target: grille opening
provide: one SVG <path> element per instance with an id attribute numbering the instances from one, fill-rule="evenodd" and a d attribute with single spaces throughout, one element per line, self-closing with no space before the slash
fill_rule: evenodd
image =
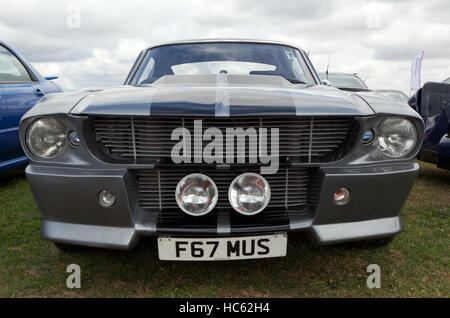
<path id="1" fill-rule="evenodd" d="M 151 170 L 138 170 L 136 175 L 138 187 L 140 205 L 145 210 L 179 209 L 175 197 L 175 190 L 178 183 L 184 176 L 193 173 L 193 170 L 167 169 L 155 169 Z M 280 168 L 276 174 L 270 175 L 263 175 L 269 183 L 271 190 L 271 198 L 267 208 L 275 208 L 279 209 L 302 206 L 308 206 L 308 188 L 309 178 L 307 169 L 303 168 Z M 247 170 L 202 170 L 196 169 L 195 173 L 202 173 L 208 176 L 215 182 L 218 189 L 219 197 L 215 209 L 226 209 L 231 208 L 228 198 L 228 188 L 234 178 L 243 173 L 248 172 L 253 172 L 260 173 L 257 169 L 251 171 Z"/>
<path id="2" fill-rule="evenodd" d="M 137 186 L 140 206 L 148 213 L 158 213 L 157 227 L 159 232 L 191 232 L 217 233 L 218 218 L 223 217 L 229 220 L 231 231 L 235 233 L 250 231 L 279 230 L 285 230 L 289 228 L 290 218 L 311 218 L 316 204 L 316 199 L 320 190 L 321 176 L 319 169 L 313 168 L 294 168 L 280 168 L 275 175 L 264 175 L 271 188 L 271 199 L 266 209 L 254 216 L 244 216 L 233 210 L 228 201 L 228 187 L 236 176 L 245 172 L 254 172 L 259 173 L 259 169 L 229 170 L 197 169 L 195 172 L 207 174 L 216 184 L 219 191 L 219 198 L 216 207 L 208 215 L 196 217 L 185 214 L 177 205 L 175 197 L 175 188 L 179 181 L 186 175 L 190 174 L 194 170 L 169 169 L 134 170 Z"/>
<path id="3" fill-rule="evenodd" d="M 95 135 L 95 142 L 93 146 L 97 148 L 93 152 L 100 155 L 100 160 L 113 163 L 162 164 L 172 164 L 171 151 L 178 140 L 171 140 L 172 130 L 181 127 L 188 129 L 191 134 L 191 162 L 195 163 L 193 142 L 194 128 L 194 120 L 202 120 L 202 132 L 211 127 L 217 128 L 223 133 L 223 151 L 226 152 L 226 128 L 241 128 L 245 130 L 253 127 L 259 134 L 259 128 L 267 128 L 268 135 L 267 142 L 267 147 L 270 153 L 271 145 L 271 128 L 279 128 L 279 162 L 304 163 L 312 163 L 333 162 L 342 158 L 351 150 L 359 128 L 357 121 L 348 117 L 262 117 L 230 118 L 191 118 L 169 117 L 107 117 L 94 117 L 92 122 Z M 234 141 L 234 163 L 240 158 L 249 164 L 249 153 L 251 149 L 248 138 L 245 139 L 245 152 L 237 150 L 237 140 Z M 202 150 L 211 141 L 203 140 Z"/>

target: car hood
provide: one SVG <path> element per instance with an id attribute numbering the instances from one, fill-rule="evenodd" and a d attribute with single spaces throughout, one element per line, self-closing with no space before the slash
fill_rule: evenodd
<path id="1" fill-rule="evenodd" d="M 377 114 L 386 115 L 394 115 L 415 117 L 420 119 L 420 116 L 406 103 L 398 101 L 386 96 L 379 94 L 375 92 L 358 92 L 357 95 L 366 101 Z"/>
<path id="2" fill-rule="evenodd" d="M 334 88 L 320 85 L 294 85 L 280 76 L 246 75 L 234 75 L 221 74 L 217 75 L 185 75 L 165 76 L 150 85 L 136 86 L 124 86 L 101 90 L 86 91 L 85 95 L 71 111 L 72 114 L 85 115 L 144 115 L 167 116 L 197 116 L 208 117 L 247 116 L 332 115 L 361 116 L 374 114 L 372 108 L 361 98 L 354 93 L 344 92 Z"/>

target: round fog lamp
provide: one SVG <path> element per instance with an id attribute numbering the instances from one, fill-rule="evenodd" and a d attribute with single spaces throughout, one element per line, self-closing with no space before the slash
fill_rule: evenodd
<path id="1" fill-rule="evenodd" d="M 218 191 L 216 186 L 212 179 L 203 174 L 195 173 L 186 176 L 179 182 L 176 188 L 175 195 L 177 203 L 181 210 L 190 215 L 195 216 L 201 216 L 210 212 L 216 205 L 218 198 Z"/>
<path id="2" fill-rule="evenodd" d="M 102 190 L 99 195 L 99 203 L 101 206 L 106 208 L 114 205 L 116 201 L 116 197 L 114 193 L 109 190 Z"/>
<path id="3" fill-rule="evenodd" d="M 339 205 L 343 205 L 347 203 L 350 199 L 350 192 L 347 188 L 343 187 L 344 188 L 341 188 L 334 193 L 333 197 L 335 204 Z"/>
<path id="4" fill-rule="evenodd" d="M 244 215 L 255 215 L 262 211 L 269 204 L 271 193 L 270 187 L 265 178 L 255 173 L 244 173 L 235 178 L 229 187 L 228 196 L 231 206 L 238 212 Z"/>

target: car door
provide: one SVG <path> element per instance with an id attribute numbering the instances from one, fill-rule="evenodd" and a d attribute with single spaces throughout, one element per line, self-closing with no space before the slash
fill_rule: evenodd
<path id="1" fill-rule="evenodd" d="M 44 96 L 43 85 L 37 80 L 33 74 L 22 62 L 16 55 L 5 47 L 0 45 L 0 89 L 2 89 L 4 100 L 6 104 L 6 112 L 2 118 L 2 134 L 8 148 L 1 161 L 4 161 L 25 156 L 20 144 L 18 132 L 18 128 L 20 120 L 24 113 L 36 104 L 36 102 Z"/>
<path id="2" fill-rule="evenodd" d="M 0 163 L 6 160 L 3 159 L 6 158 L 8 152 L 6 140 L 6 132 L 7 128 L 6 121 L 6 104 L 2 88 L 0 88 Z"/>

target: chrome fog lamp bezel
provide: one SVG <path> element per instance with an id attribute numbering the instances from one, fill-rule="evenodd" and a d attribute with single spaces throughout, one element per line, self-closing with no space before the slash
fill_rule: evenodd
<path id="1" fill-rule="evenodd" d="M 25 142 L 27 146 L 31 153 L 37 157 L 45 159 L 49 159 L 54 158 L 60 155 L 67 147 L 67 134 L 65 126 L 61 124 L 58 120 L 50 117 L 43 117 L 33 120 L 27 128 L 25 138 Z M 46 155 L 41 151 L 40 151 L 33 145 L 32 138 L 33 128 L 40 123 L 47 122 L 51 122 L 61 130 L 61 134 L 59 137 L 59 141 L 61 144 L 56 152 L 55 152 L 50 155 Z M 50 149 L 50 147 L 47 148 Z"/>
<path id="2" fill-rule="evenodd" d="M 344 205 L 348 203 L 350 201 L 351 197 L 351 193 L 349 189 L 345 187 L 340 187 L 333 195 L 333 200 L 336 205 Z"/>
<path id="3" fill-rule="evenodd" d="M 215 207 L 218 201 L 218 197 L 219 195 L 217 187 L 215 183 L 211 178 L 204 174 L 198 173 L 194 173 L 187 175 L 180 180 L 177 185 L 175 192 L 175 197 L 177 204 L 182 211 L 187 214 L 193 216 L 202 216 L 207 214 L 211 212 Z M 184 203 L 181 198 L 182 190 L 181 191 L 182 186 L 186 183 L 186 181 L 193 178 L 200 178 L 208 181 L 211 186 L 213 191 L 213 195 L 210 203 L 207 208 L 203 211 L 199 213 L 190 211 L 185 208 Z"/>
<path id="4" fill-rule="evenodd" d="M 110 190 L 106 189 L 105 189 L 101 191 L 98 196 L 100 205 L 105 208 L 109 208 L 115 205 L 117 198 L 115 194 Z M 105 201 L 105 197 L 107 198 L 107 197 L 111 198 L 111 202 L 107 202 L 109 201 L 106 199 Z"/>
<path id="5" fill-rule="evenodd" d="M 71 145 L 75 146 L 79 146 L 81 142 L 80 138 L 77 132 L 75 131 L 71 131 L 68 136 L 69 141 Z"/>
<path id="6" fill-rule="evenodd" d="M 409 156 L 416 148 L 419 136 L 417 129 L 414 123 L 410 120 L 405 118 L 399 117 L 392 117 L 388 118 L 384 118 L 377 126 L 376 143 L 378 149 L 381 153 L 389 158 L 403 158 Z M 401 121 L 408 124 L 412 130 L 413 134 L 413 141 L 410 147 L 405 150 L 405 151 L 394 153 L 390 147 L 385 148 L 379 144 L 386 141 L 381 141 L 387 139 L 385 133 L 386 133 L 383 129 L 383 125 L 389 125 L 388 122 L 392 122 L 391 124 L 394 128 L 399 129 L 399 124 L 395 121 Z"/>
<path id="7" fill-rule="evenodd" d="M 255 173 L 247 172 L 249 173 L 244 173 L 236 177 L 231 183 L 229 187 L 228 193 L 228 197 L 230 205 L 232 206 L 234 210 L 243 215 L 250 216 L 255 215 L 259 213 L 265 209 L 270 201 L 271 195 L 271 191 L 270 186 L 266 179 L 259 174 Z M 263 183 L 265 187 L 265 191 L 264 202 L 261 208 L 257 210 L 251 212 L 242 210 L 242 206 L 237 203 L 233 196 L 233 191 L 235 191 L 234 187 L 239 181 L 247 176 L 251 176 L 260 179 Z"/>
<path id="8" fill-rule="evenodd" d="M 371 129 L 365 130 L 361 138 L 361 142 L 366 145 L 371 143 L 373 142 L 375 138 L 375 134 L 373 130 Z"/>

